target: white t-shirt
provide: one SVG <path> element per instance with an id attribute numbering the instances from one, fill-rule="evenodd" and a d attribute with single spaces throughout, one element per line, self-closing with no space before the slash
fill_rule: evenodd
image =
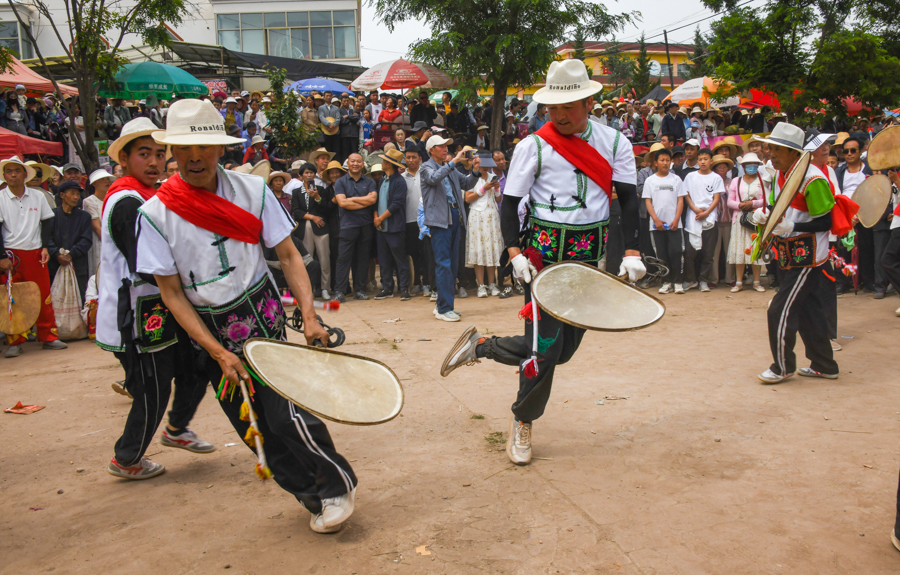
<path id="1" fill-rule="evenodd" d="M 504 195 L 515 197 L 530 197 L 536 218 L 547 221 L 576 225 L 581 225 L 604 221 L 609 218 L 609 199 L 605 191 L 595 182 L 582 173 L 577 173 L 574 166 L 535 133 L 521 141 L 516 147 L 508 174 Z M 612 181 L 636 185 L 636 167 L 631 143 L 618 131 L 594 122 L 588 122 L 586 130 L 577 136 L 589 142 L 612 166 Z M 584 201 L 586 207 L 582 207 L 577 197 Z"/>
<path id="2" fill-rule="evenodd" d="M 89 273 L 92 275 L 96 274 L 97 268 L 100 263 L 101 239 L 95 232 L 93 235 L 93 242 L 89 254 Z M 86 212 L 90 214 L 92 220 L 100 220 L 103 201 L 93 195 L 91 195 L 83 199 L 83 207 Z"/>
<path id="3" fill-rule="evenodd" d="M 866 176 L 861 167 L 858 172 L 852 174 L 849 170 L 845 171 L 843 179 L 842 194 L 852 199 L 853 194 L 858 186 L 865 180 Z"/>
<path id="4" fill-rule="evenodd" d="M 296 178 L 292 178 L 290 181 L 285 184 L 282 191 L 288 195 L 292 195 L 294 190 L 303 186 L 303 180 Z"/>
<path id="5" fill-rule="evenodd" d="M 722 194 L 726 193 L 724 183 L 721 176 L 714 172 L 703 175 L 698 172 L 690 172 L 685 178 L 684 183 L 685 188 L 693 203 L 696 207 L 702 210 L 706 209 L 712 204 L 715 194 Z M 718 213 L 718 205 L 708 216 L 708 221 L 716 221 Z"/>
<path id="6" fill-rule="evenodd" d="M 656 216 L 665 223 L 670 223 L 675 219 L 678 198 L 687 195 L 683 182 L 675 173 L 669 172 L 666 177 L 661 177 L 656 174 L 649 175 L 645 181 L 642 195 L 643 199 L 650 199 Z M 650 219 L 650 230 L 656 230 L 654 221 Z M 680 219 L 676 224 L 675 229 L 680 228 Z"/>
<path id="7" fill-rule="evenodd" d="M 8 249 L 29 250 L 41 249 L 41 221 L 51 219 L 55 216 L 41 190 L 26 187 L 21 198 L 16 197 L 8 187 L 0 192 L 0 223 L 2 223 L 2 234 L 4 246 Z"/>

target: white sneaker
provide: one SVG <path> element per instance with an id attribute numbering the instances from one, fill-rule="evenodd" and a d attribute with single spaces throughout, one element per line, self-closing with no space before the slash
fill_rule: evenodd
<path id="1" fill-rule="evenodd" d="M 665 282 L 661 287 L 658 292 L 658 293 L 663 294 L 667 294 L 671 292 L 672 287 L 672 283 L 669 282 Z"/>
<path id="2" fill-rule="evenodd" d="M 333 533 L 340 530 L 344 521 L 345 521 L 352 515 L 355 505 L 355 495 L 356 487 L 352 491 L 336 498 L 322 499 L 322 510 L 317 514 L 312 514 L 310 520 L 310 527 L 314 532 L 321 533 Z"/>
<path id="3" fill-rule="evenodd" d="M 498 287 L 496 283 L 491 283 L 488 287 L 490 291 L 490 295 L 495 297 L 500 295 L 501 291 Z"/>
<path id="4" fill-rule="evenodd" d="M 162 445 L 172 447 L 184 449 L 196 453 L 209 453 L 215 451 L 216 447 L 212 444 L 201 439 L 191 430 L 187 429 L 179 435 L 171 435 L 166 427 L 163 431 L 160 440 Z"/>
<path id="5" fill-rule="evenodd" d="M 829 379 L 838 379 L 839 374 L 828 374 L 821 372 L 819 372 L 811 368 L 804 367 L 798 370 L 798 374 L 805 377 L 815 377 Z"/>
<path id="6" fill-rule="evenodd" d="M 702 280 L 699 284 L 699 291 L 702 292 L 710 292 L 710 288 L 708 286 L 707 282 L 703 281 Z"/>
<path id="7" fill-rule="evenodd" d="M 684 290 L 687 291 L 694 288 L 698 286 L 698 282 L 689 282 L 685 284 L 684 285 Z"/>
<path id="8" fill-rule="evenodd" d="M 767 384 L 776 384 L 781 382 L 791 377 L 793 377 L 794 373 L 783 375 L 779 375 L 774 373 L 771 369 L 767 369 L 766 371 L 758 375 L 758 379 L 763 382 Z"/>
<path id="9" fill-rule="evenodd" d="M 506 450 L 509 458 L 515 465 L 525 465 L 529 464 L 532 458 L 531 432 L 533 424 L 516 421 L 514 417 L 510 419 L 509 434 L 507 440 Z"/>
<path id="10" fill-rule="evenodd" d="M 731 288 L 731 293 L 736 293 L 741 291 L 742 289 L 742 282 L 736 282 L 735 286 Z"/>
<path id="11" fill-rule="evenodd" d="M 328 291 L 329 290 L 323 289 L 322 292 L 321 296 L 324 301 L 330 301 L 331 297 L 331 296 Z"/>
<path id="12" fill-rule="evenodd" d="M 477 297 L 480 298 L 487 298 L 488 296 L 487 287 L 484 285 L 479 285 L 477 289 Z"/>
<path id="13" fill-rule="evenodd" d="M 110 462 L 107 469 L 110 474 L 117 477 L 134 480 L 139 480 L 148 479 L 162 474 L 165 470 L 165 466 L 153 462 L 144 456 L 135 466 L 126 467 L 119 464 L 113 456 Z"/>
<path id="14" fill-rule="evenodd" d="M 684 294 L 685 292 L 683 285 L 684 284 L 675 284 L 674 294 Z"/>
<path id="15" fill-rule="evenodd" d="M 442 365 L 441 374 L 444 378 L 451 373 L 454 369 L 463 365 L 474 365 L 480 362 L 476 356 L 476 347 L 480 342 L 482 337 L 474 325 L 470 325 L 457 340 L 447 355 Z"/>
<path id="16" fill-rule="evenodd" d="M 431 302 L 436 302 L 438 298 L 438 294 L 436 290 L 434 291 L 432 291 L 429 300 Z"/>
<path id="17" fill-rule="evenodd" d="M 456 322 L 460 321 L 460 316 L 453 310 L 443 313 L 439 313 L 436 308 L 434 311 L 434 315 L 436 319 L 445 321 L 450 322 Z"/>

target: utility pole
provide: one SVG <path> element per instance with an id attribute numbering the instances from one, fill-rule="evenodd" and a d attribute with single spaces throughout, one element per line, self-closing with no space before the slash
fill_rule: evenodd
<path id="1" fill-rule="evenodd" d="M 667 59 L 667 63 L 669 74 L 671 89 L 673 90 L 675 89 L 673 76 L 672 65 L 670 57 L 669 49 L 669 45 L 667 37 L 667 32 L 668 31 L 664 30 L 664 37 L 666 52 Z"/>

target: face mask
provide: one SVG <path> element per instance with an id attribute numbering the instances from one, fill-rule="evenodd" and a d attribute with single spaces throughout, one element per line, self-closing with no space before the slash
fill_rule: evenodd
<path id="1" fill-rule="evenodd" d="M 753 175 L 757 174 L 759 166 L 755 164 L 749 164 L 744 167 L 744 171 L 749 175 Z"/>

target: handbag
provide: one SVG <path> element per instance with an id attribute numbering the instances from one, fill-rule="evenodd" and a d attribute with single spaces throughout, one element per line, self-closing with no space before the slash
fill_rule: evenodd
<path id="1" fill-rule="evenodd" d="M 742 211 L 739 221 L 741 226 L 755 232 L 757 229 L 757 225 L 751 218 L 753 211 L 753 210 Z M 737 188 L 739 200 L 743 201 L 741 197 L 740 189 L 742 181 L 742 177 L 738 182 Z M 765 191 L 763 182 L 760 176 L 757 173 L 759 180 L 761 189 L 764 197 L 765 197 Z"/>

